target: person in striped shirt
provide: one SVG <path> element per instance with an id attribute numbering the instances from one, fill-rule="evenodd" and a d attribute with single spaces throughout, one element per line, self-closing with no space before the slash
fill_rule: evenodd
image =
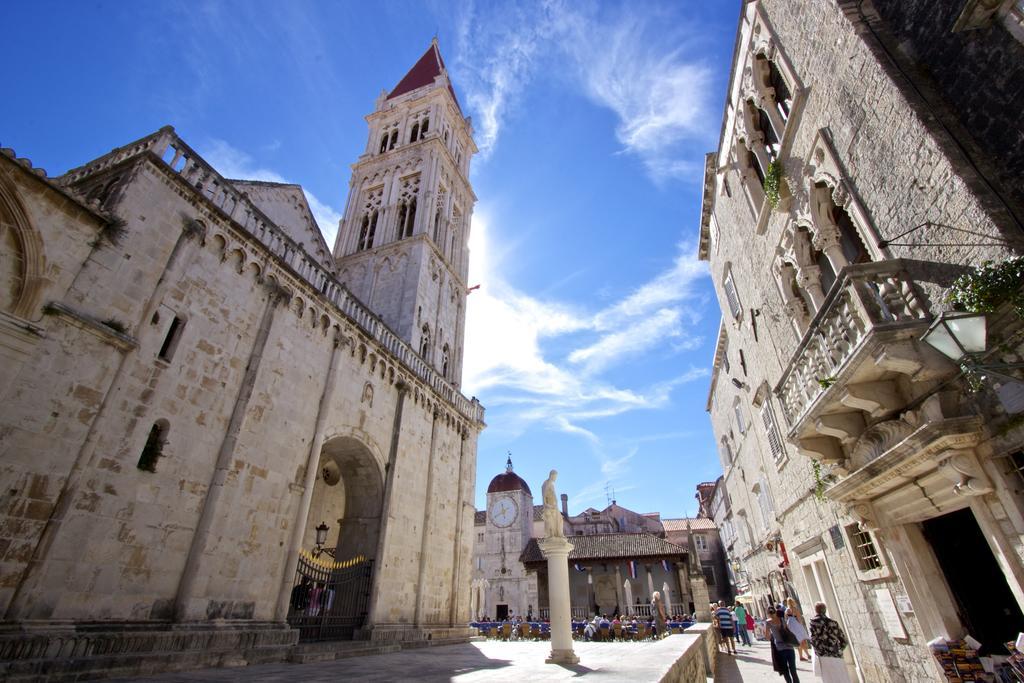
<path id="1" fill-rule="evenodd" d="M 726 647 L 726 653 L 736 655 L 736 648 L 734 635 L 735 629 L 735 618 L 732 612 L 722 603 L 718 603 L 718 608 L 714 611 L 714 615 L 717 621 L 722 641 Z"/>

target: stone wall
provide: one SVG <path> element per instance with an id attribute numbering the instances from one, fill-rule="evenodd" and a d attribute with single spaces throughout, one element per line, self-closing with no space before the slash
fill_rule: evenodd
<path id="1" fill-rule="evenodd" d="M 930 102 L 938 103 L 942 109 L 933 112 L 945 123 L 954 127 L 956 135 L 967 145 L 971 160 L 963 159 L 965 166 L 974 161 L 995 185 L 994 191 L 1002 195 L 1016 216 L 1007 226 L 1011 231 L 1014 221 L 1019 234 L 1024 213 L 1024 194 L 1019 179 L 1024 173 L 1024 131 L 1019 124 L 1017 113 L 1024 108 L 1024 43 L 1006 28 L 1012 17 L 992 19 L 984 28 L 954 31 L 958 17 L 968 3 L 958 2 L 935 3 L 924 0 L 873 0 L 874 9 L 882 20 L 878 36 L 914 78 L 914 84 Z"/>
<path id="2" fill-rule="evenodd" d="M 323 443 L 358 443 L 362 466 L 383 482 L 393 447 L 393 493 L 384 523 L 372 624 L 380 629 L 446 627 L 468 621 L 468 605 L 451 602 L 469 568 L 476 435 L 483 424 L 467 420 L 367 332 L 155 156 L 142 154 L 78 183 L 84 191 L 115 179 L 101 210 L 125 219 L 125 234 L 113 244 L 95 241 L 102 219 L 63 197 L 55 185 L 44 187 L 3 158 L 4 183 L 13 187 L 44 247 L 49 282 L 31 318 L 38 329 L 29 352 L 21 354 L 5 388 L 2 419 L 3 558 L 0 597 L 10 619 L 166 622 L 177 599 L 185 610 L 178 619 L 281 620 L 275 609 L 282 589 L 289 539 L 297 516 L 319 411 L 324 410 Z M 182 577 L 212 485 L 221 487 L 205 542 L 195 557 L 195 582 L 188 595 L 181 596 Z M 136 467 L 152 427 L 158 421 L 166 427 L 166 443 L 153 472 Z M 338 344 L 336 389 L 329 405 L 320 406 L 335 340 Z M 185 322 L 173 353 L 160 357 L 173 318 Z M 401 390 L 408 392 L 400 424 L 394 420 Z M 113 331 L 104 319 L 122 324 L 125 333 Z M 227 452 L 224 470 L 216 463 Z"/>
<path id="3" fill-rule="evenodd" d="M 848 540 L 839 550 L 830 541 L 829 529 L 855 523 L 841 506 L 817 501 L 811 461 L 789 444 L 783 444 L 781 458 L 774 458 L 759 406 L 776 401 L 772 393 L 800 340 L 771 266 L 783 252 L 791 222 L 808 209 L 807 191 L 811 175 L 825 164 L 810 153 L 825 140 L 837 162 L 841 179 L 851 196 L 851 211 L 859 211 L 861 235 L 877 260 L 903 258 L 927 308 L 940 311 L 943 290 L 969 265 L 1010 255 L 1004 226 L 992 218 L 986 198 L 975 193 L 972 179 L 962 175 L 962 159 L 950 156 L 947 141 L 936 139 L 926 112 L 896 83 L 876 52 L 834 3 L 745 2 L 746 21 L 740 26 L 739 58 L 745 60 L 756 10 L 761 10 L 778 55 L 788 61 L 799 81 L 781 158 L 786 187 L 779 210 L 766 210 L 748 199 L 742 174 L 730 152 L 735 144 L 734 125 L 742 67 L 735 65 L 722 142 L 705 189 L 713 205 L 708 220 L 707 256 L 725 320 L 729 372 L 720 361 L 708 406 L 716 439 L 727 438 L 735 458 L 726 470 L 725 483 L 731 497 L 734 520 L 746 509 L 754 542 L 739 542 L 732 550 L 754 582 L 754 594 L 765 594 L 773 573 L 778 580 L 782 554 L 763 545 L 778 534 L 787 545 L 791 585 L 804 600 L 810 594 L 800 561 L 822 551 L 833 578 L 835 592 L 866 680 L 926 680 L 936 675 L 923 632 L 913 613 L 900 613 L 908 638 L 894 640 L 885 631 L 873 590 L 886 587 L 895 595 L 906 595 L 906 588 L 883 541 L 877 539 L 888 571 L 866 583 L 857 573 Z M 722 282 L 731 271 L 742 311 L 738 320 L 732 317 Z M 773 498 L 772 510 L 765 521 L 754 490 L 763 475 Z M 746 429 L 740 430 L 733 405 L 737 398 Z M 776 404 L 775 413 L 783 436 L 788 428 Z M 896 240 L 900 234 L 920 224 L 928 224 Z M 1013 107 L 999 110 L 1013 117 Z"/>

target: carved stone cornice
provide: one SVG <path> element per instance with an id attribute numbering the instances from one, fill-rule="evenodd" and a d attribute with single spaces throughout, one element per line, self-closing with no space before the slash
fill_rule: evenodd
<path id="1" fill-rule="evenodd" d="M 829 488 L 825 493 L 831 499 L 842 502 L 868 501 L 891 489 L 898 487 L 906 474 L 919 469 L 922 464 L 933 460 L 937 468 L 940 461 L 946 459 L 948 451 L 974 448 L 982 438 L 983 421 L 978 415 L 945 419 L 926 423 L 897 444 Z"/>

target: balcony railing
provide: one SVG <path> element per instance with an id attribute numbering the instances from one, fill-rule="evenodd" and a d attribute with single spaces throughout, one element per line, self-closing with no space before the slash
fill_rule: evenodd
<path id="1" fill-rule="evenodd" d="M 172 128 L 166 127 L 153 134 L 70 171 L 60 179 L 64 184 L 71 185 L 139 155 L 151 152 L 209 200 L 218 209 L 261 243 L 297 276 L 307 282 L 366 334 L 386 349 L 412 373 L 469 420 L 483 423 L 484 409 L 476 399 L 468 399 L 439 373 L 426 363 L 418 353 L 342 285 L 329 270 L 310 255 L 257 207 L 245 193 L 240 192 L 177 136 Z"/>
<path id="2" fill-rule="evenodd" d="M 776 388 L 785 418 L 792 432 L 831 385 L 841 381 L 843 372 L 848 363 L 877 331 L 918 326 L 932 318 L 919 299 L 900 259 L 848 266 L 843 269 L 807 330 Z"/>

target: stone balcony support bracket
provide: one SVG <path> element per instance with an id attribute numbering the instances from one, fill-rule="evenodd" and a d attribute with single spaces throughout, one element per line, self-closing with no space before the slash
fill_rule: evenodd
<path id="1" fill-rule="evenodd" d="M 867 412 L 873 417 L 880 417 L 898 409 L 904 404 L 894 381 L 887 380 L 850 384 L 845 387 L 839 401 L 847 407 Z"/>

